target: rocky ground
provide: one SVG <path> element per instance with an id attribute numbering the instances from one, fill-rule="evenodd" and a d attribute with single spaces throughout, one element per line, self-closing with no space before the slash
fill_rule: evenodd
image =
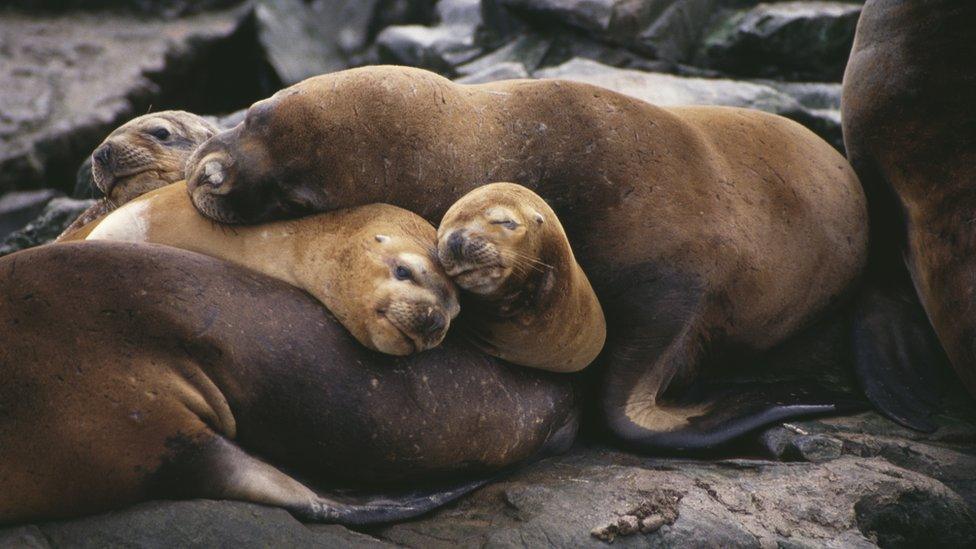
<path id="1" fill-rule="evenodd" d="M 594 83 L 659 104 L 719 104 L 758 108 L 796 119 L 842 150 L 839 108 L 840 81 L 861 4 L 855 2 L 720 0 L 213 0 L 195 3 L 184 0 L 12 0 L 0 8 L 0 255 L 48 241 L 86 207 L 94 193 L 84 159 L 109 131 L 133 116 L 152 110 L 180 108 L 220 118 L 221 124 L 232 125 L 242 108 L 284 86 L 315 74 L 370 63 L 386 62 L 421 66 L 467 83 L 513 78 L 556 77 Z M 942 427 L 932 435 L 913 434 L 874 414 L 787 424 L 756 435 L 750 446 L 707 460 L 639 457 L 585 441 L 567 455 L 534 464 L 430 516 L 409 522 L 357 532 L 336 526 L 303 525 L 281 510 L 225 502 L 152 502 L 88 519 L 24 526 L 0 531 L 0 546 L 313 545 L 498 546 L 663 545 L 764 547 L 958 545 L 976 544 L 976 414 L 966 406 L 940 419 Z"/>

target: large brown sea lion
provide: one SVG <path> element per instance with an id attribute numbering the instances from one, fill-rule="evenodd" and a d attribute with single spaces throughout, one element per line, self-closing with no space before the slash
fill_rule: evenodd
<path id="1" fill-rule="evenodd" d="M 80 215 L 58 238 L 59 241 L 78 239 L 72 234 L 89 223 L 109 213 L 118 207 L 148 192 L 183 179 L 184 168 L 187 160 L 196 147 L 219 130 L 216 126 L 200 116 L 184 111 L 162 111 L 141 116 L 133 119 L 111 132 L 92 153 L 92 174 L 95 185 L 105 196 Z"/>
<path id="2" fill-rule="evenodd" d="M 516 364 L 560 372 L 574 372 L 586 367 L 598 356 L 606 340 L 606 324 L 602 308 L 585 274 L 576 261 L 562 226 L 552 209 L 535 193 L 516 184 L 494 183 L 476 189 L 463 197 L 448 210 L 438 229 L 438 256 L 447 273 L 465 292 L 463 325 L 475 344 L 490 354 Z"/>
<path id="3" fill-rule="evenodd" d="M 457 290 L 436 260 L 436 233 L 434 227 L 414 213 L 393 206 L 374 204 L 311 216 L 299 220 L 270 223 L 259 226 L 227 229 L 200 215 L 191 205 L 183 181 L 151 192 L 120 208 L 91 226 L 87 240 L 108 240 L 165 244 L 227 260 L 297 286 L 323 303 L 358 341 L 369 348 L 390 354 L 405 355 L 429 349 L 441 343 L 459 309 Z"/>
<path id="4" fill-rule="evenodd" d="M 976 3 L 948 0 L 916 1 L 894 0 L 870 0 L 864 5 L 844 81 L 842 104 L 845 142 L 850 160 L 868 191 L 872 217 L 872 248 L 878 248 L 877 279 L 900 280 L 907 264 L 910 280 L 905 276 L 908 295 L 896 295 L 888 300 L 898 305 L 893 312 L 908 311 L 900 316 L 878 314 L 864 319 L 865 333 L 877 341 L 871 346 L 874 368 L 901 385 L 875 387 L 876 392 L 912 402 L 920 399 L 939 364 L 940 348 L 921 355 L 917 349 L 925 350 L 926 314 L 959 377 L 971 395 L 976 395 L 976 232 L 973 222 L 976 212 L 976 104 L 976 44 L 972 29 L 976 19 Z M 917 323 L 912 317 L 913 285 L 925 309 Z"/>
<path id="5" fill-rule="evenodd" d="M 78 242 L 41 247 L 10 255 L 0 261 L 0 524 L 93 513 L 153 497 L 236 499 L 284 507 L 303 519 L 359 523 L 391 520 L 417 514 L 461 493 L 467 486 L 426 495 L 340 500 L 318 496 L 311 487 L 404 481 L 414 485 L 494 470 L 545 452 L 563 449 L 573 440 L 577 418 L 571 386 L 561 376 L 505 365 L 451 336 L 439 348 L 407 358 L 394 358 L 363 349 L 312 297 L 288 285 L 208 256 L 164 246 L 108 242 Z"/>
<path id="6" fill-rule="evenodd" d="M 737 407 L 718 409 L 711 403 L 672 400 L 724 351 L 756 352 L 772 347 L 821 315 L 846 294 L 865 263 L 867 232 L 865 201 L 859 182 L 844 158 L 813 133 L 782 117 L 751 110 L 714 107 L 661 108 L 596 86 L 562 81 L 511 81 L 465 87 L 420 69 L 380 66 L 339 72 L 306 80 L 250 107 L 241 125 L 220 133 L 199 147 L 187 164 L 188 186 L 195 206 L 208 217 L 225 222 L 252 222 L 377 202 L 405 207 L 436 223 L 457 199 L 477 187 L 495 181 L 514 181 L 540 194 L 558 215 L 607 315 L 608 339 L 599 363 L 604 372 L 602 404 L 610 428 L 627 442 L 644 449 L 711 447 L 764 423 L 793 415 L 834 410 L 832 404 L 779 395 L 745 412 Z M 710 414 L 721 411 L 722 421 L 706 421 Z"/>

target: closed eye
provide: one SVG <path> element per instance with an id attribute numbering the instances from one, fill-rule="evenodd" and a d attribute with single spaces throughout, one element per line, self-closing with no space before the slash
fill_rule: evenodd
<path id="1" fill-rule="evenodd" d="M 518 223 L 512 220 L 503 220 L 499 221 L 491 221 L 490 223 L 494 225 L 501 225 L 509 230 L 514 230 L 520 226 Z"/>

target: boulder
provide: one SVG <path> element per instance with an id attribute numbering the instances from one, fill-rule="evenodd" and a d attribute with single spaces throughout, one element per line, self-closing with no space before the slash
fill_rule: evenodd
<path id="1" fill-rule="evenodd" d="M 840 82 L 853 41 L 854 33 L 861 6 L 855 3 L 794 1 L 781 3 L 761 4 L 751 9 L 734 12 L 711 29 L 703 42 L 698 60 L 702 65 L 720 70 L 732 75 L 750 77 L 772 77 L 787 80 L 806 80 Z"/>
<path id="2" fill-rule="evenodd" d="M 408 25 L 396 25 L 385 28 L 377 37 L 376 42 L 381 61 L 425 68 L 447 75 L 456 75 L 455 67 L 471 60 L 481 54 L 483 50 L 476 40 L 476 33 L 481 24 L 481 13 L 480 0 L 441 0 L 436 7 L 440 23 L 436 26 Z"/>
<path id="3" fill-rule="evenodd" d="M 455 80 L 456 82 L 464 84 L 477 84 L 496 81 L 529 78 L 529 75 L 522 63 L 508 61 L 510 62 L 502 62 L 488 66 L 481 70 Z"/>
<path id="4" fill-rule="evenodd" d="M 62 233 L 78 216 L 95 203 L 95 200 L 84 200 L 61 197 L 50 200 L 44 208 L 39 216 L 21 229 L 6 236 L 0 244 L 0 257 L 21 250 L 50 242 Z"/>
<path id="5" fill-rule="evenodd" d="M 302 0 L 262 0 L 255 7 L 259 38 L 268 60 L 283 84 L 290 85 L 315 75 L 344 69 L 348 65 L 339 43 L 348 24 L 349 36 L 356 35 L 368 25 L 369 19 L 361 16 L 371 10 L 361 9 L 364 4 L 369 9 L 374 2 L 331 2 L 330 10 L 317 10 Z"/>
<path id="6" fill-rule="evenodd" d="M 244 0 L 7 0 L 6 5 L 26 10 L 56 12 L 69 12 L 81 10 L 92 11 L 110 11 L 114 13 L 125 12 L 170 18 L 230 7 L 240 3 Z"/>
<path id="7" fill-rule="evenodd" d="M 172 22 L 113 13 L 33 14 L 5 11 L 0 23 L 0 192 L 49 186 L 70 192 L 78 165 L 110 131 L 131 118 L 152 109 L 181 108 L 199 113 L 228 111 L 267 95 L 280 84 L 253 61 L 259 57 L 248 8 L 225 11 L 204 13 Z"/>
<path id="8" fill-rule="evenodd" d="M 12 232 L 22 227 L 37 216 L 50 201 L 61 194 L 57 191 L 49 189 L 41 189 L 43 190 L 13 192 L 0 196 L 0 239 L 4 238 Z"/>

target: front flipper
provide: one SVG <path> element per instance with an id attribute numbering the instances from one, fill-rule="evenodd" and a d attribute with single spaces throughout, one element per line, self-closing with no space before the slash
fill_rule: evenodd
<path id="1" fill-rule="evenodd" d="M 431 511 L 479 488 L 498 476 L 494 475 L 436 490 L 406 492 L 380 496 L 372 496 L 344 494 L 332 497 L 324 497 L 280 470 L 250 455 L 233 443 L 220 436 L 214 436 L 204 442 L 184 442 L 150 480 L 150 493 L 156 497 L 181 498 L 204 498 L 238 500 L 285 508 L 299 519 L 307 521 L 336 523 L 351 526 L 359 526 L 392 522 L 412 518 Z"/>
<path id="2" fill-rule="evenodd" d="M 866 284 L 856 302 L 853 330 L 853 342 L 857 377 L 869 400 L 885 415 L 903 426 L 925 432 L 933 432 L 937 427 L 931 417 L 939 411 L 941 398 L 946 388 L 944 374 L 947 370 L 948 361 L 906 274 L 882 284 Z"/>

